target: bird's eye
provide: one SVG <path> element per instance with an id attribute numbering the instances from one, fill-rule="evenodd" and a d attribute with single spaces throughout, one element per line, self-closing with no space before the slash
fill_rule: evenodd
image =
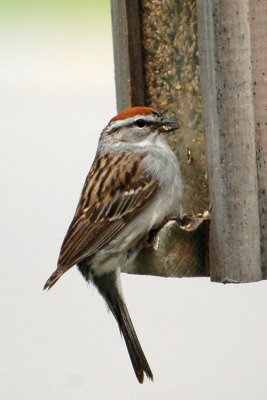
<path id="1" fill-rule="evenodd" d="M 136 120 L 135 124 L 140 128 L 144 127 L 146 125 L 146 121 L 143 119 L 140 119 Z"/>

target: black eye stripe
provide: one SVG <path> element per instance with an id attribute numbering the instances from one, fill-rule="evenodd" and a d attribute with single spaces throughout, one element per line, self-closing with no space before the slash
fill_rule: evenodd
<path id="1" fill-rule="evenodd" d="M 126 127 L 132 127 L 136 126 L 140 128 L 142 128 L 146 126 L 156 127 L 159 126 L 160 123 L 163 118 L 163 113 L 161 116 L 161 114 L 157 112 L 153 112 L 153 115 L 159 117 L 154 120 L 146 119 L 141 117 L 136 119 L 135 121 L 132 121 L 127 124 L 127 123 L 122 124 L 118 126 L 112 126 L 108 132 L 106 133 L 109 135 L 111 135 L 123 128 Z"/>

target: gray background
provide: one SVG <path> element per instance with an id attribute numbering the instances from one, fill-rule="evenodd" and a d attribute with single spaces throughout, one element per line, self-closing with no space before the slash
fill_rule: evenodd
<path id="1" fill-rule="evenodd" d="M 1 252 L 0 307 L 1 311 L 0 374 L 0 397 L 5 400 L 62 399 L 151 399 L 212 400 L 253 399 L 262 400 L 267 398 L 266 372 L 267 362 L 267 319 L 266 314 L 267 288 L 265 282 L 236 286 L 226 286 L 210 283 L 208 279 L 169 279 L 122 275 L 122 282 L 125 295 L 136 329 L 154 374 L 155 382 L 139 385 L 135 378 L 126 349 L 115 323 L 97 292 L 85 283 L 75 268 L 71 269 L 49 293 L 43 292 L 42 286 L 55 267 L 61 242 L 73 215 L 84 180 L 94 155 L 100 131 L 116 112 L 111 33 L 108 2 L 102 2 L 103 8 L 99 13 L 89 7 L 83 19 L 72 15 L 51 14 L 27 9 L 19 12 L 4 10 L 0 32 L 0 113 L 1 135 L 0 159 L 1 187 Z"/>

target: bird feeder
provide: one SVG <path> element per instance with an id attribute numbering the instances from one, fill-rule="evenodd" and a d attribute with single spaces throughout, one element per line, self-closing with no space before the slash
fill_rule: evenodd
<path id="1" fill-rule="evenodd" d="M 179 159 L 184 187 L 184 215 L 182 219 L 167 222 L 156 232 L 152 233 L 147 247 L 141 252 L 128 272 L 153 275 L 178 277 L 209 276 L 215 281 L 240 283 L 266 279 L 267 269 L 267 61 L 267 3 L 262 1 L 224 0 L 111 0 L 117 103 L 118 112 L 130 106 L 142 105 L 151 106 L 166 112 L 180 123 L 181 128 L 170 139 L 169 143 Z"/>

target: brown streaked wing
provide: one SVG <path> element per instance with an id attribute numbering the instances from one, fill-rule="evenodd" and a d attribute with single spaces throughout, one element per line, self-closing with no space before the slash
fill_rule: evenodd
<path id="1" fill-rule="evenodd" d="M 86 257 L 88 257 L 111 241 L 135 215 L 147 206 L 157 190 L 158 187 L 157 182 L 153 181 L 143 173 L 141 166 L 142 158 L 128 152 L 127 153 L 112 155 L 106 154 L 96 158 L 89 173 L 73 220 L 66 235 L 61 249 L 58 266 L 62 266 L 66 270 Z"/>

